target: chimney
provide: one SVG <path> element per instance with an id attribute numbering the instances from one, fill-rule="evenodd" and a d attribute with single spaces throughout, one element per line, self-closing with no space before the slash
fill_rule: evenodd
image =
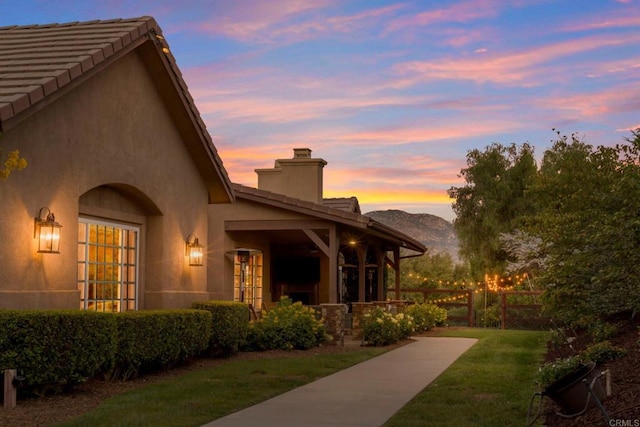
<path id="1" fill-rule="evenodd" d="M 258 189 L 264 190 L 311 202 L 318 204 L 322 204 L 323 194 L 323 169 L 327 162 L 320 158 L 312 158 L 311 155 L 312 150 L 308 148 L 293 148 L 294 155 L 292 159 L 279 159 L 275 161 L 274 168 L 270 169 L 256 169 L 255 171 L 258 175 Z"/>

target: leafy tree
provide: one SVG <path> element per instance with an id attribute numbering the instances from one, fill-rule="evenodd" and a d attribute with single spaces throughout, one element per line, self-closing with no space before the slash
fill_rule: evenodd
<path id="1" fill-rule="evenodd" d="M 459 176 L 465 179 L 466 185 L 459 187 L 451 187 L 448 192 L 455 201 L 452 206 L 456 216 L 454 224 L 460 243 L 460 253 L 470 264 L 472 274 L 478 279 L 487 272 L 503 273 L 506 265 L 507 255 L 500 243 L 500 234 L 510 232 L 519 226 L 526 214 L 531 212 L 535 205 L 531 199 L 526 196 L 527 191 L 537 177 L 537 170 L 533 148 L 529 144 L 504 146 L 495 142 L 483 151 L 475 149 L 467 152 L 467 167 L 461 171 Z"/>
<path id="2" fill-rule="evenodd" d="M 404 288 L 434 288 L 438 287 L 440 283 L 449 283 L 466 280 L 469 276 L 469 272 L 465 265 L 455 263 L 451 255 L 447 253 L 437 253 L 431 254 L 427 253 L 419 257 L 404 259 L 401 265 L 401 286 Z"/>
<path id="3" fill-rule="evenodd" d="M 10 151 L 7 155 L 4 161 L 1 160 L 4 158 L 2 149 L 0 147 L 0 179 L 6 179 L 10 175 L 12 171 L 15 171 L 23 169 L 28 165 L 25 159 L 20 157 L 18 150 Z M 2 133 L 0 131 L 0 138 L 2 137 Z"/>
<path id="4" fill-rule="evenodd" d="M 537 236 L 532 235 L 520 229 L 517 229 L 509 233 L 502 233 L 500 236 L 500 242 L 508 257 L 506 269 L 507 273 L 526 273 L 530 276 L 534 274 L 545 267 L 545 257 L 543 251 L 542 239 Z"/>
<path id="5" fill-rule="evenodd" d="M 638 129 L 624 143 L 611 147 L 600 146 L 595 149 L 574 136 L 561 136 L 544 155 L 540 170 L 540 179 L 530 192 L 540 203 L 540 209 L 528 231 L 542 239 L 546 268 L 540 271 L 539 281 L 546 287 L 545 300 L 547 307 L 554 315 L 576 320 L 583 315 L 604 317 L 619 311 L 640 309 L 640 295 L 638 291 L 640 272 L 640 253 L 636 249 L 640 242 L 640 133 Z"/>

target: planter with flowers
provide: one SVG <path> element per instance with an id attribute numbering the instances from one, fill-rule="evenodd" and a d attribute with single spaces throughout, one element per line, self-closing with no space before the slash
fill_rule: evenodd
<path id="1" fill-rule="evenodd" d="M 596 364 L 592 361 L 584 361 L 578 356 L 572 356 L 562 359 L 557 359 L 541 366 L 539 371 L 538 382 L 543 390 L 542 394 L 550 397 L 565 413 L 561 415 L 574 417 L 582 413 L 594 403 L 592 392 L 600 400 L 604 399 L 605 394 L 598 375 L 595 369 Z"/>

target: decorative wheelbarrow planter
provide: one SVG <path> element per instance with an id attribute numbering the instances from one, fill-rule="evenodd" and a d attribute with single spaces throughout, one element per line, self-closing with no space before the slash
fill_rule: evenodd
<path id="1" fill-rule="evenodd" d="M 569 417 L 574 417 L 580 415 L 596 403 L 601 401 L 605 398 L 605 393 L 600 380 L 600 375 L 595 369 L 596 364 L 593 362 L 581 366 L 575 371 L 561 378 L 545 388 L 543 394 L 548 396 L 564 411 L 559 415 Z"/>
<path id="2" fill-rule="evenodd" d="M 605 397 L 610 395 L 609 375 L 609 371 L 597 372 L 595 362 L 579 365 L 576 369 L 560 378 L 544 388 L 544 391 L 534 394 L 531 399 L 528 416 L 528 425 L 532 425 L 539 416 L 542 406 L 542 400 L 545 395 L 551 399 L 561 408 L 561 412 L 557 412 L 557 415 L 567 418 L 572 418 L 583 414 L 590 408 L 596 405 L 608 423 L 610 419 L 601 402 Z M 540 401 L 537 413 L 533 419 L 531 419 L 531 413 L 533 404 L 536 396 L 540 396 Z M 607 391 L 606 394 L 602 384 L 601 377 L 606 376 Z"/>

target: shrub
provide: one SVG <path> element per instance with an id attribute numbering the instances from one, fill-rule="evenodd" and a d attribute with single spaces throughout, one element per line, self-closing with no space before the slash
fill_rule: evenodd
<path id="1" fill-rule="evenodd" d="M 117 321 L 118 337 L 115 369 L 107 374 L 113 378 L 121 378 L 126 379 L 144 371 L 149 371 L 168 367 L 204 352 L 209 345 L 211 326 L 211 313 L 204 310 L 183 309 L 177 310 L 136 311 L 113 314 Z"/>
<path id="2" fill-rule="evenodd" d="M 404 311 L 413 318 L 416 332 L 423 332 L 432 329 L 433 327 L 442 325 L 446 322 L 447 316 L 447 310 L 436 305 L 426 303 L 422 304 L 412 304 Z"/>
<path id="3" fill-rule="evenodd" d="M 262 318 L 250 323 L 247 348 L 251 350 L 286 349 L 308 349 L 321 344 L 329 339 L 322 319 L 317 319 L 315 310 L 309 307 L 303 306 L 301 302 L 294 302 L 286 296 L 279 301 L 275 307 L 263 314 Z"/>
<path id="4" fill-rule="evenodd" d="M 206 310 L 211 312 L 211 335 L 207 352 L 209 356 L 215 357 L 228 356 L 237 353 L 246 340 L 248 335 L 249 327 L 249 311 L 247 303 L 224 301 L 208 301 L 204 302 L 196 302 L 192 304 L 192 308 Z"/>
<path id="5" fill-rule="evenodd" d="M 626 355 L 626 350 L 622 348 L 614 346 L 608 341 L 604 341 L 597 343 L 590 346 L 580 353 L 585 360 L 590 360 L 596 363 L 601 363 L 615 359 Z"/>
<path id="6" fill-rule="evenodd" d="M 101 371 L 111 369 L 114 363 L 117 336 L 115 317 L 109 314 L 72 310 L 0 310 L 0 371 L 7 369 L 17 369 L 19 375 L 24 376 L 26 380 L 25 392 L 43 395 L 50 391 L 57 392 L 97 375 Z"/>
<path id="7" fill-rule="evenodd" d="M 414 331 L 414 324 L 412 315 L 401 313 L 395 316 L 380 307 L 374 307 L 371 312 L 365 314 L 363 318 L 363 340 L 371 345 L 378 346 L 383 346 L 395 343 L 410 336 Z"/>
<path id="8" fill-rule="evenodd" d="M 590 324 L 588 328 L 589 333 L 595 342 L 600 342 L 608 340 L 614 337 L 618 334 L 618 327 L 614 324 L 608 322 L 600 321 L 595 321 Z"/>
<path id="9" fill-rule="evenodd" d="M 546 388 L 556 381 L 573 372 L 583 365 L 583 362 L 579 356 L 572 356 L 562 359 L 558 358 L 553 362 L 549 362 L 542 365 L 539 369 L 536 382 L 541 388 Z"/>

